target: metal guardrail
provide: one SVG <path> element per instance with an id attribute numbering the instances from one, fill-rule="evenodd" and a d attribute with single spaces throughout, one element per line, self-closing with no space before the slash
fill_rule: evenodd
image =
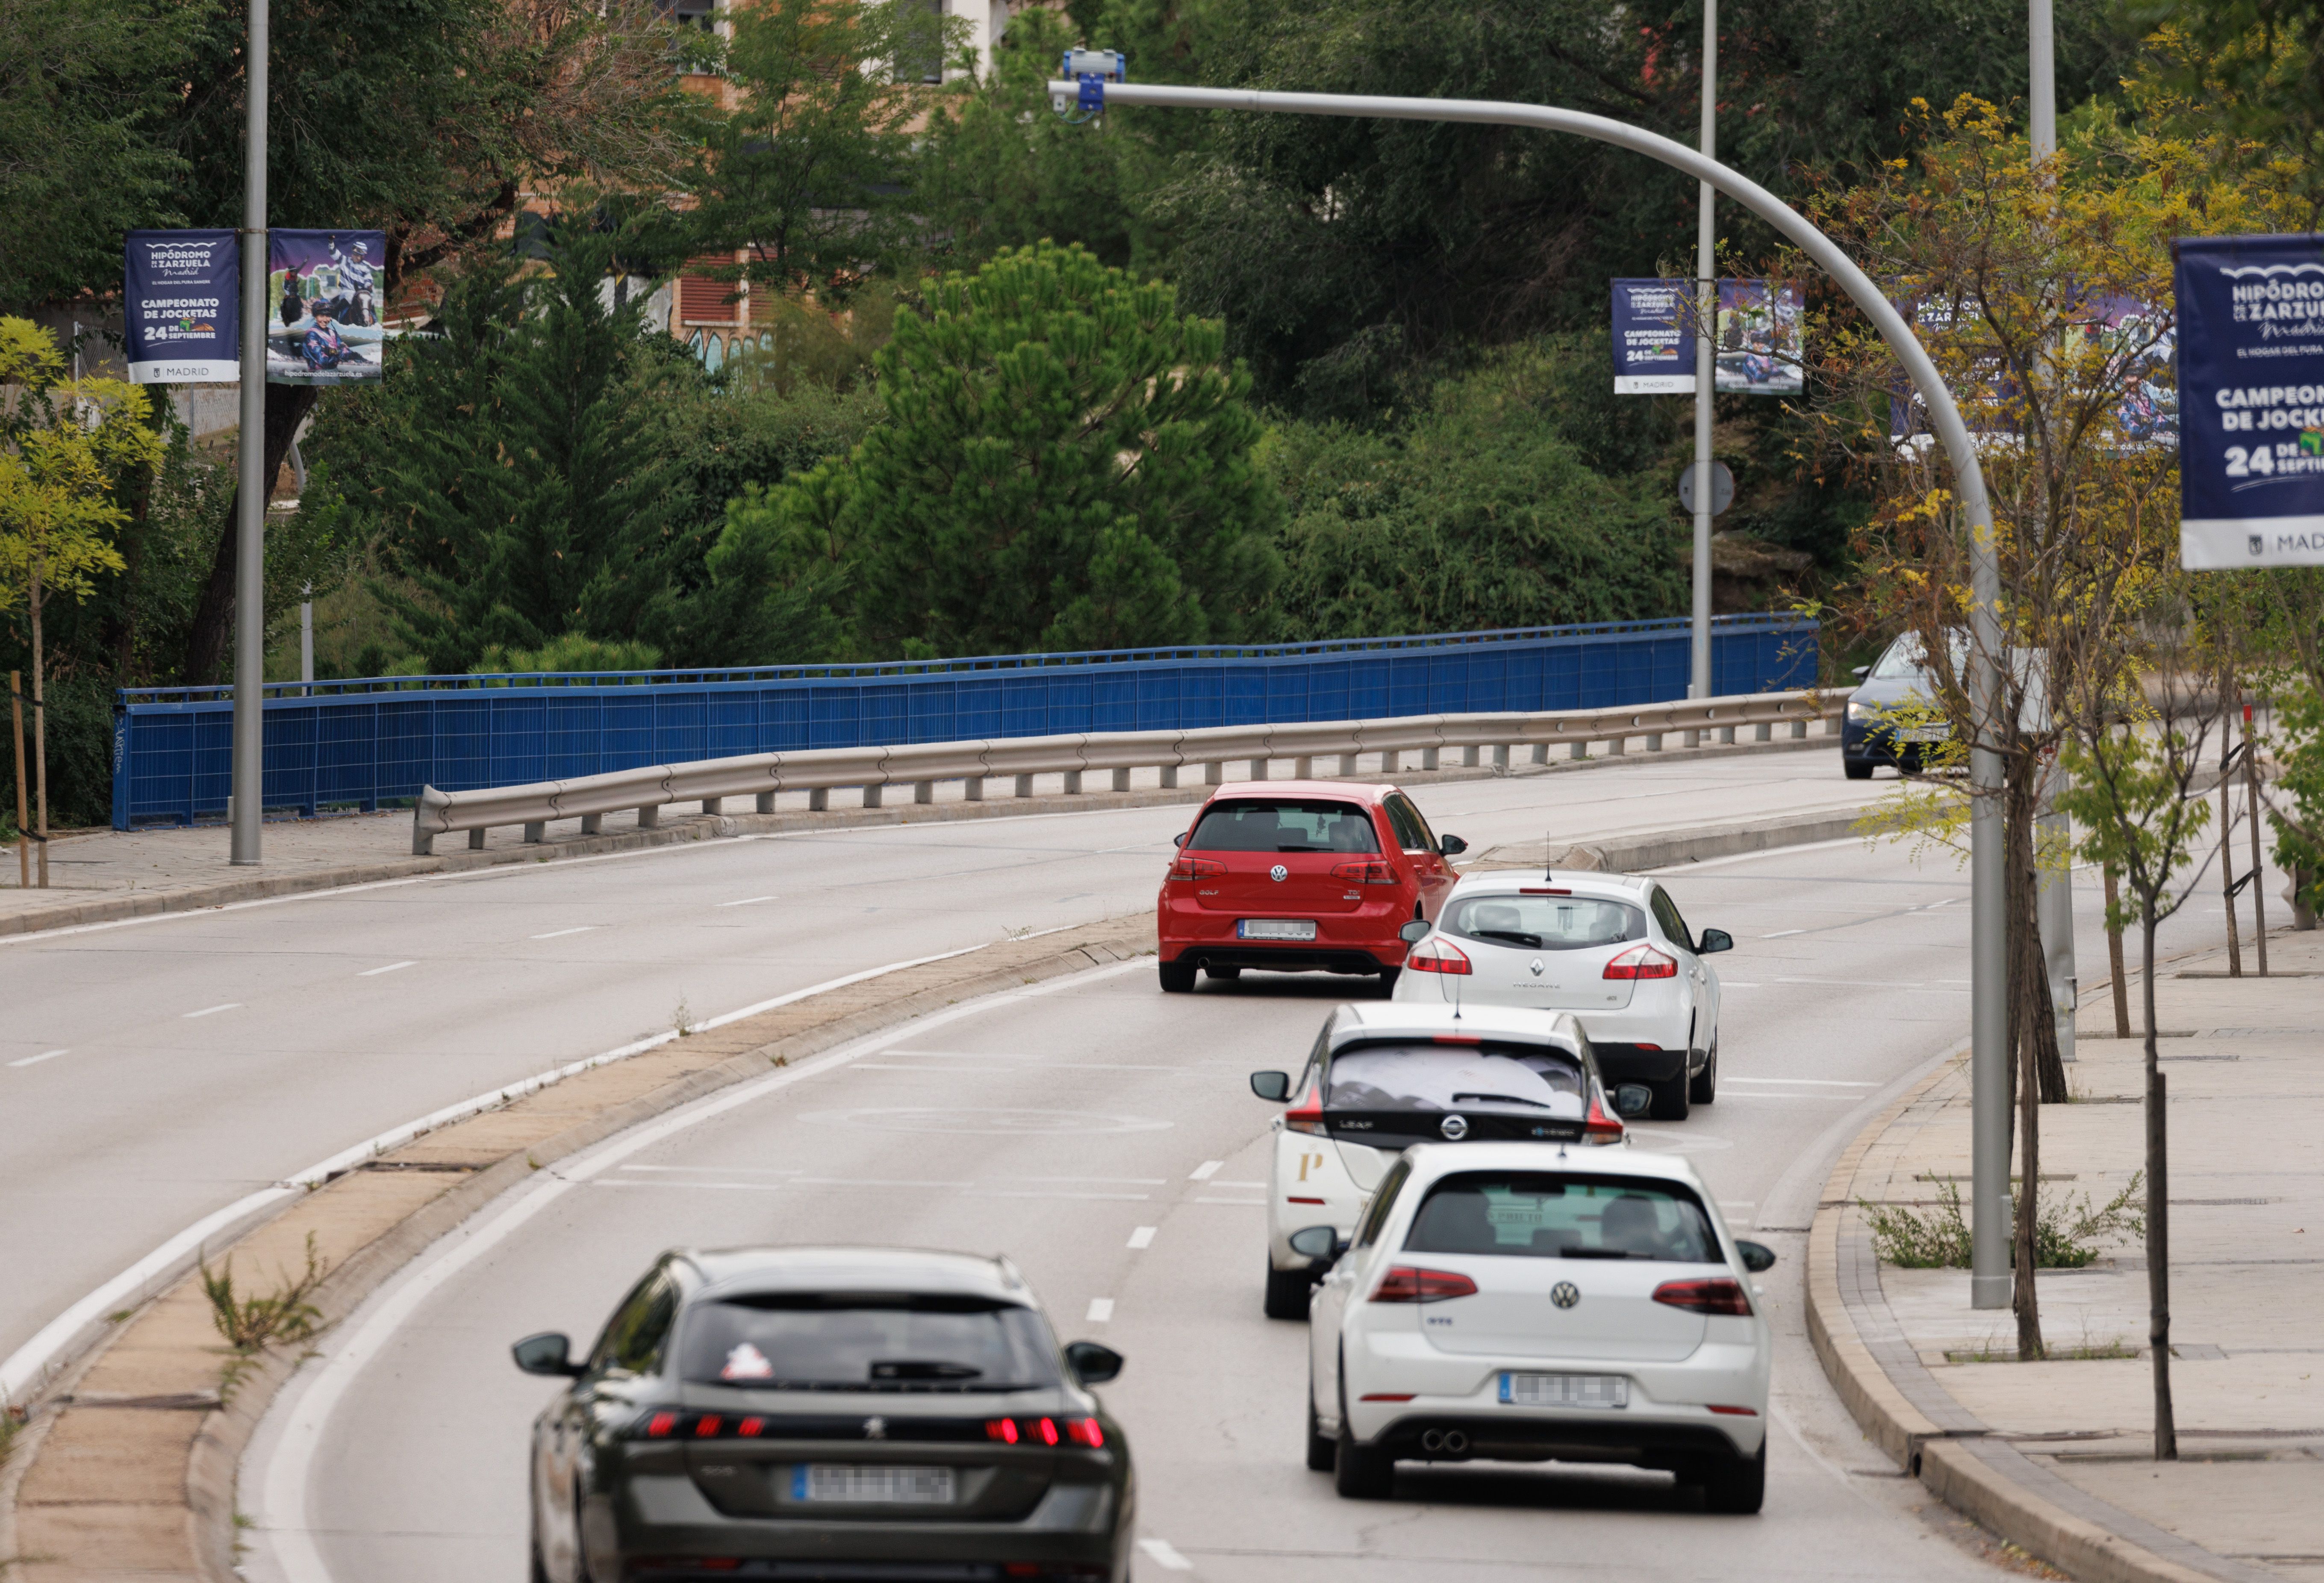
<path id="1" fill-rule="evenodd" d="M 1669 732 L 1686 731 L 1691 745 L 1707 732 L 1729 743 L 1747 726 L 1757 741 L 1770 741 L 1778 724 L 1798 739 L 1817 718 L 1837 735 L 1848 694 L 1813 690 L 1560 712 L 1414 716 L 1364 720 L 1021 737 L 749 754 L 631 769 L 566 780 L 453 792 L 425 787 L 414 808 L 413 854 L 430 856 L 436 837 L 465 829 L 479 847 L 488 829 L 521 824 L 528 841 L 542 840 L 549 821 L 580 817 L 584 834 L 595 833 L 604 813 L 635 809 L 641 827 L 652 828 L 664 806 L 698 801 L 706 813 L 721 813 L 725 798 L 752 796 L 760 813 L 770 813 L 778 792 L 807 791 L 813 809 L 825 808 L 831 789 L 862 788 L 864 807 L 879 807 L 886 786 L 910 784 L 916 803 L 931 803 L 936 782 L 964 780 L 968 801 L 981 801 L 985 781 L 1012 777 L 1014 796 L 1029 798 L 1036 775 L 1063 773 L 1066 795 L 1081 793 L 1085 773 L 1111 771 L 1113 791 L 1127 791 L 1133 769 L 1159 768 L 1166 789 L 1190 765 L 1203 765 L 1205 785 L 1222 784 L 1226 763 L 1248 760 L 1251 780 L 1266 780 L 1271 760 L 1294 759 L 1296 779 L 1310 776 L 1314 759 L 1336 756 L 1339 777 L 1356 776 L 1359 756 L 1377 753 L 1382 776 L 1397 773 L 1402 754 L 1418 752 L 1424 769 L 1436 769 L 1445 749 L 1459 749 L 1472 766 L 1489 747 L 1495 767 L 1507 768 L 1517 748 L 1531 748 L 1531 762 L 1544 764 L 1557 744 L 1582 759 L 1592 743 L 1621 754 L 1631 737 L 1644 736 L 1646 751 L 1658 751 Z"/>

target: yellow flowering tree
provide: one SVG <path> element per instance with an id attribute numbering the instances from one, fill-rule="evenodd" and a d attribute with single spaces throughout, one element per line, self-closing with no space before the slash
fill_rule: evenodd
<path id="1" fill-rule="evenodd" d="M 97 576 L 122 571 L 124 561 L 112 541 L 129 515 L 116 499 L 120 486 L 140 470 L 150 470 L 161 460 L 163 443 L 151 424 L 151 402 L 143 389 L 116 379 L 69 379 L 65 359 L 50 333 L 30 320 L 0 317 L 0 607 L 23 607 L 28 619 L 32 667 L 31 694 L 36 810 L 32 834 L 40 847 L 40 884 L 48 884 L 46 773 L 42 613 L 46 600 L 59 594 L 79 600 L 93 592 Z"/>

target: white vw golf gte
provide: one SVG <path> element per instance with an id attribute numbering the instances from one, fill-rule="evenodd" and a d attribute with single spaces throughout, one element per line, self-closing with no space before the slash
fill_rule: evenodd
<path id="1" fill-rule="evenodd" d="M 1771 1341 L 1750 1276 L 1775 1262 L 1771 1250 L 1732 1238 L 1700 1180 L 1682 1157 L 1543 1143 L 1417 1144 L 1390 1167 L 1348 1245 L 1322 1225 L 1294 1235 L 1300 1251 L 1338 1259 L 1316 1291 L 1312 1308 L 1307 1466 L 1333 1472 L 1342 1496 L 1377 1498 L 1389 1495 L 1397 1460 L 1566 1461 L 1628 1464 L 1671 1470 L 1715 1512 L 1756 1514 L 1763 1502 Z"/>
<path id="2" fill-rule="evenodd" d="M 1418 920 L 1404 928 L 1413 941 L 1392 999 L 1425 1004 L 1520 1006 L 1572 1013 L 1585 1030 L 1608 1085 L 1641 1084 L 1653 1091 L 1652 1119 L 1683 1121 L 1693 1104 L 1711 1104 L 1717 1088 L 1720 982 L 1704 958 L 1734 945 L 1723 930 L 1692 934 L 1667 890 L 1650 877 L 1592 874 L 1528 875 L 1506 871 L 1463 876 L 1444 900 L 1433 931 Z"/>

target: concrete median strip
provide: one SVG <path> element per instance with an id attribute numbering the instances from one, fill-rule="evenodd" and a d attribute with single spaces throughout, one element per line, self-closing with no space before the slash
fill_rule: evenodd
<path id="1" fill-rule="evenodd" d="M 6 1363 L 16 1398 L 36 1406 L 0 1472 L 0 1569 L 15 1583 L 59 1583 L 128 1576 L 227 1583 L 234 1578 L 236 1464 L 266 1407 L 303 1358 L 299 1345 L 237 1356 L 223 1344 L 202 1280 L 185 1271 L 199 1251 L 219 1270 L 228 1258 L 243 1291 L 265 1292 L 300 1269 L 311 1246 L 328 1272 L 310 1297 L 323 1327 L 339 1321 L 406 1263 L 533 1171 L 661 1114 L 781 1066 L 972 999 L 1151 953 L 1152 915 L 1143 912 L 868 971 L 733 1012 L 686 1036 L 657 1035 L 437 1112 L 214 1213 L 78 1304 Z M 1651 854 L 1665 864 L 1741 851 L 1734 826 L 1654 835 Z M 1793 819 L 1770 846 L 1820 838 L 1817 824 Z"/>

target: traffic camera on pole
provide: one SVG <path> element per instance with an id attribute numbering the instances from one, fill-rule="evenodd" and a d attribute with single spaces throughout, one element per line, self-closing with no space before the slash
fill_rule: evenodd
<path id="1" fill-rule="evenodd" d="M 1122 51 L 1074 49 L 1064 52 L 1060 75 L 1065 81 L 1079 85 L 1077 108 L 1083 113 L 1076 120 L 1084 120 L 1102 111 L 1104 105 L 1104 84 L 1127 82 L 1127 55 Z M 1068 112 L 1069 101 L 1060 84 L 1053 85 L 1052 107 L 1061 116 Z"/>

